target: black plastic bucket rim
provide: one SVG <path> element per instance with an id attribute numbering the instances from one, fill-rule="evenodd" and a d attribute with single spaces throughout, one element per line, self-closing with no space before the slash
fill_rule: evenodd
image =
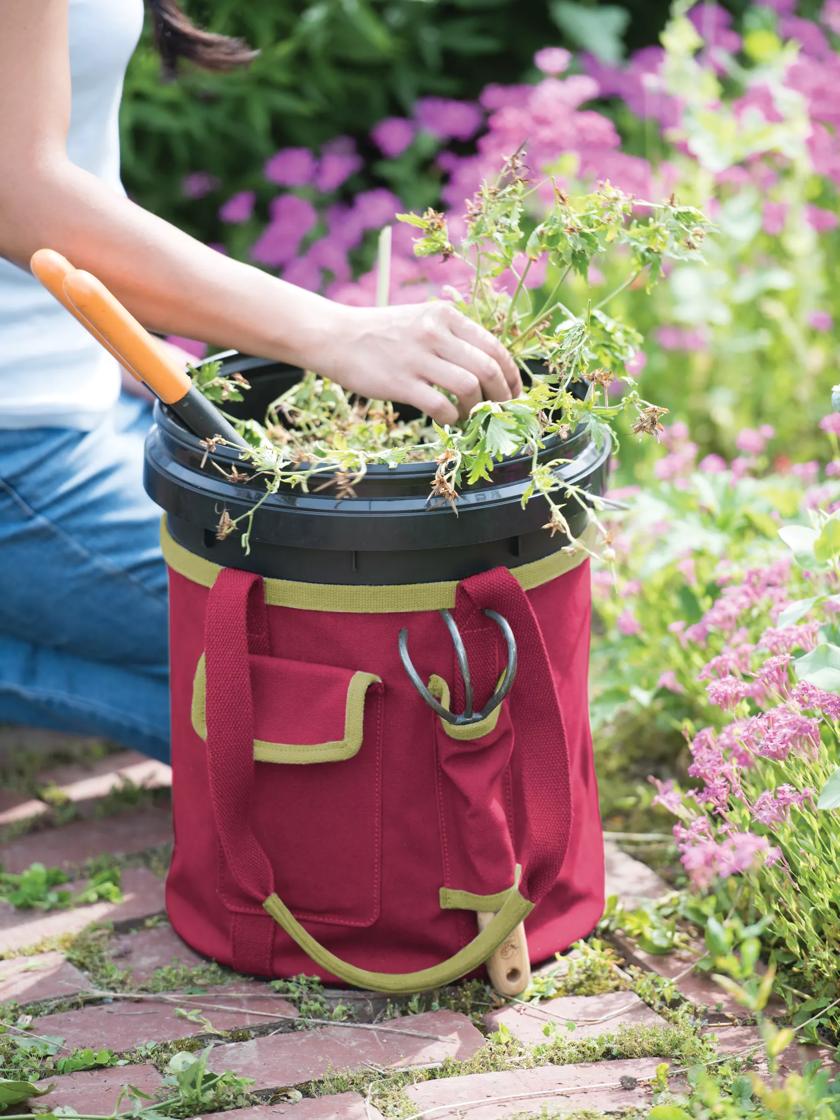
<path id="1" fill-rule="evenodd" d="M 318 582 L 382 584 L 456 578 L 500 564 L 524 563 L 556 551 L 570 543 L 560 533 L 553 537 L 545 529 L 547 503 L 537 495 L 523 507 L 522 498 L 530 480 L 531 454 L 520 454 L 498 464 L 489 482 L 480 482 L 459 492 L 456 512 L 442 498 L 430 502 L 430 485 L 437 465 L 433 462 L 371 466 L 350 496 L 339 497 L 332 488 L 309 492 L 289 486 L 266 498 L 263 487 L 232 482 L 225 476 L 240 459 L 237 449 L 221 447 L 211 452 L 166 407 L 155 404 L 155 423 L 146 441 L 144 484 L 152 499 L 166 511 L 169 531 L 177 543 L 223 566 L 246 568 L 264 575 Z M 557 470 L 558 479 L 579 490 L 583 496 L 572 499 L 558 490 L 557 501 L 564 509 L 573 537 L 582 532 L 588 519 L 585 496 L 603 494 L 611 448 L 609 436 L 597 444 L 584 427 L 563 440 L 549 440 L 536 456 L 541 463 L 568 458 Z M 273 375 L 274 382 L 303 374 L 290 366 L 227 352 L 207 360 L 222 360 L 228 372 L 242 371 L 257 387 L 260 376 Z M 237 532 L 220 541 L 215 533 L 223 511 L 235 519 L 246 513 L 262 498 L 262 504 L 253 519 L 250 554 L 244 552 Z M 267 381 L 259 391 L 277 395 Z"/>

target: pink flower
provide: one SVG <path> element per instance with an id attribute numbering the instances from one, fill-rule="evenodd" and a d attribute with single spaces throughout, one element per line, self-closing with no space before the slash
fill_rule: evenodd
<path id="1" fill-rule="evenodd" d="M 769 439 L 775 435 L 774 429 L 768 424 L 759 429 L 744 429 L 739 432 L 736 438 L 736 447 L 744 453 L 755 455 L 763 452 Z"/>
<path id="2" fill-rule="evenodd" d="M 748 832 L 732 832 L 719 843 L 711 839 L 700 839 L 680 847 L 682 862 L 695 888 L 704 890 L 717 878 L 724 878 L 756 869 L 763 865 L 770 866 L 781 859 L 781 852 L 778 847 L 771 846 L 767 838 Z"/>
<path id="3" fill-rule="evenodd" d="M 435 97 L 426 97 L 418 100 L 414 105 L 415 117 L 420 127 L 436 136 L 447 139 L 468 140 L 472 138 L 481 126 L 483 115 L 479 107 L 471 102 Z"/>
<path id="4" fill-rule="evenodd" d="M 650 777 L 650 782 L 657 788 L 657 793 L 652 802 L 653 805 L 660 805 L 673 814 L 678 815 L 682 809 L 682 796 L 675 786 L 674 780 L 670 779 L 664 782 L 655 777 Z"/>
<path id="5" fill-rule="evenodd" d="M 355 219 L 363 230 L 378 229 L 392 221 L 396 212 L 401 209 L 401 202 L 394 193 L 384 188 L 376 188 L 356 194 L 351 206 L 351 210 Z"/>
<path id="6" fill-rule="evenodd" d="M 641 626 L 631 610 L 627 607 L 619 616 L 616 622 L 617 627 L 620 633 L 625 636 L 633 636 L 638 635 L 641 631 Z"/>
<path id="7" fill-rule="evenodd" d="M 784 229 L 788 210 L 788 205 L 785 203 L 773 202 L 765 202 L 763 209 L 763 218 L 762 223 L 764 231 L 772 236 L 777 236 L 781 234 Z"/>
<path id="8" fill-rule="evenodd" d="M 820 712 L 832 721 L 840 720 L 840 696 L 822 689 L 806 681 L 802 681 L 795 686 L 792 695 L 792 699 L 801 709 Z"/>
<path id="9" fill-rule="evenodd" d="M 737 677 L 727 675 L 718 679 L 710 681 L 707 687 L 707 695 L 710 702 L 724 710 L 734 710 L 741 701 L 747 698 L 752 694 L 748 683 Z"/>
<path id="10" fill-rule="evenodd" d="M 769 694 L 774 693 L 783 697 L 789 687 L 789 666 L 792 659 L 790 654 L 785 653 L 768 658 L 757 672 L 756 677 L 757 682 L 761 687 L 761 691 L 755 697 L 762 700 Z"/>
<path id="11" fill-rule="evenodd" d="M 536 67 L 546 74 L 555 75 L 562 73 L 567 69 L 572 57 L 568 50 L 558 47 L 545 47 L 536 52 L 533 60 Z"/>
<path id="12" fill-rule="evenodd" d="M 310 202 L 295 195 L 280 195 L 269 206 L 271 221 L 251 249 L 251 259 L 259 263 L 274 267 L 288 264 L 296 254 L 302 239 L 315 225 L 318 219 L 316 211 Z"/>
<path id="13" fill-rule="evenodd" d="M 826 0 L 822 12 L 822 19 L 828 28 L 836 34 L 840 36 L 840 0 Z"/>
<path id="14" fill-rule="evenodd" d="M 809 313 L 807 318 L 808 324 L 811 328 L 819 332 L 827 332 L 831 330 L 833 326 L 833 318 L 826 310 L 814 310 Z"/>
<path id="15" fill-rule="evenodd" d="M 379 122 L 371 131 L 371 138 L 383 154 L 389 158 L 395 158 L 408 148 L 413 141 L 416 131 L 414 124 L 406 118 L 390 117 Z"/>
<path id="16" fill-rule="evenodd" d="M 182 181 L 181 188 L 185 198 L 197 200 L 205 196 L 219 186 L 219 181 L 216 177 L 205 171 L 200 171 L 187 174 Z"/>
<path id="17" fill-rule="evenodd" d="M 787 820 L 789 816 L 791 806 L 798 806 L 813 798 L 813 791 L 807 788 L 800 792 L 787 784 L 782 784 L 774 790 L 766 790 L 759 795 L 752 807 L 752 815 L 755 820 L 767 827 L 771 827 Z"/>
<path id="18" fill-rule="evenodd" d="M 713 453 L 704 457 L 699 463 L 698 468 L 702 473 L 722 473 L 726 471 L 727 467 L 726 461 L 719 455 Z"/>
<path id="19" fill-rule="evenodd" d="M 840 435 L 840 412 L 834 412 L 823 417 L 819 423 L 820 430 L 836 435 Z"/>
<path id="20" fill-rule="evenodd" d="M 647 356 L 644 351 L 638 349 L 634 354 L 626 363 L 626 372 L 632 376 L 635 376 L 641 373 L 647 365 Z"/>
<path id="21" fill-rule="evenodd" d="M 331 193 L 344 183 L 348 178 L 362 167 L 362 160 L 358 153 L 354 141 L 349 137 L 337 137 L 323 147 L 319 164 L 314 179 L 314 184 L 320 192 Z"/>
<path id="22" fill-rule="evenodd" d="M 665 325 L 656 329 L 655 334 L 656 340 L 663 349 L 671 351 L 697 352 L 706 350 L 708 346 L 707 334 L 703 328 L 683 328 L 671 325 Z"/>
<path id="23" fill-rule="evenodd" d="M 768 628 L 762 635 L 759 643 L 760 647 L 774 654 L 786 654 L 798 648 L 808 651 L 812 650 L 816 645 L 820 626 L 819 622 L 808 622 L 780 628 L 772 627 Z"/>
<path id="24" fill-rule="evenodd" d="M 814 757 L 820 746 L 820 735 L 819 722 L 787 706 L 782 705 L 750 719 L 744 727 L 742 735 L 745 747 L 753 753 L 766 758 L 784 761 L 792 751 L 804 753 L 807 757 Z"/>
<path id="25" fill-rule="evenodd" d="M 675 694 L 681 694 L 685 693 L 685 689 L 679 682 L 673 670 L 667 670 L 661 674 L 657 682 L 657 688 L 665 689 Z"/>
<path id="26" fill-rule="evenodd" d="M 806 205 L 805 210 L 806 220 L 811 227 L 818 232 L 822 232 L 829 231 L 837 227 L 840 220 L 835 212 L 830 210 L 812 205 Z"/>
<path id="27" fill-rule="evenodd" d="M 246 222 L 251 216 L 253 212 L 256 198 L 254 191 L 242 191 L 232 196 L 220 209 L 219 216 L 222 221 L 231 224 L 240 224 Z"/>
<path id="28" fill-rule="evenodd" d="M 292 187 L 306 185 L 312 181 L 316 170 L 316 163 L 315 158 L 309 149 L 300 147 L 290 147 L 279 151 L 265 163 L 264 174 L 268 180 L 281 186 Z"/>
<path id="29" fill-rule="evenodd" d="M 189 338 L 174 335 L 166 336 L 166 341 L 172 345 L 175 346 L 199 359 L 203 358 L 207 352 L 207 345 L 203 342 Z"/>

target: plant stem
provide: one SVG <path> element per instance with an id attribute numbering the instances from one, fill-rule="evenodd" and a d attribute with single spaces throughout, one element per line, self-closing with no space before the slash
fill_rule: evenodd
<path id="1" fill-rule="evenodd" d="M 515 308 L 517 300 L 523 288 L 524 282 L 534 261 L 529 257 L 521 275 L 519 276 L 516 288 L 510 302 L 502 331 L 502 338 L 506 337 Z"/>
<path id="2" fill-rule="evenodd" d="M 596 310 L 601 308 L 633 283 L 644 271 L 644 267 L 630 275 L 616 288 L 595 305 Z"/>

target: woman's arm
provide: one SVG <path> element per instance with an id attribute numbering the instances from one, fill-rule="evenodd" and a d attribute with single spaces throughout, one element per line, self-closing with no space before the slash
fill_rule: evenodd
<path id="1" fill-rule="evenodd" d="M 519 375 L 511 356 L 493 336 L 445 303 L 384 308 L 347 308 L 215 252 L 117 193 L 68 160 L 66 145 L 71 100 L 66 0 L 2 0 L 0 11 L 0 254 L 26 267 L 34 250 L 50 246 L 101 278 L 147 327 L 312 368 L 363 395 L 409 402 L 444 423 L 456 420 L 456 408 L 432 386 L 439 385 L 457 395 L 462 416 L 482 397 L 504 401 L 521 390 Z"/>

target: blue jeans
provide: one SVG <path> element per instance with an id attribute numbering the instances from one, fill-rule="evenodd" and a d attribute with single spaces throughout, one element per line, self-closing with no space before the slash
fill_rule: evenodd
<path id="1" fill-rule="evenodd" d="M 167 596 L 166 573 L 159 546 L 160 513 L 142 489 L 143 441 L 151 419 L 148 403 L 124 395 L 106 419 L 92 432 L 55 428 L 0 432 L 0 721 L 101 736 L 165 760 L 169 752 Z"/>

